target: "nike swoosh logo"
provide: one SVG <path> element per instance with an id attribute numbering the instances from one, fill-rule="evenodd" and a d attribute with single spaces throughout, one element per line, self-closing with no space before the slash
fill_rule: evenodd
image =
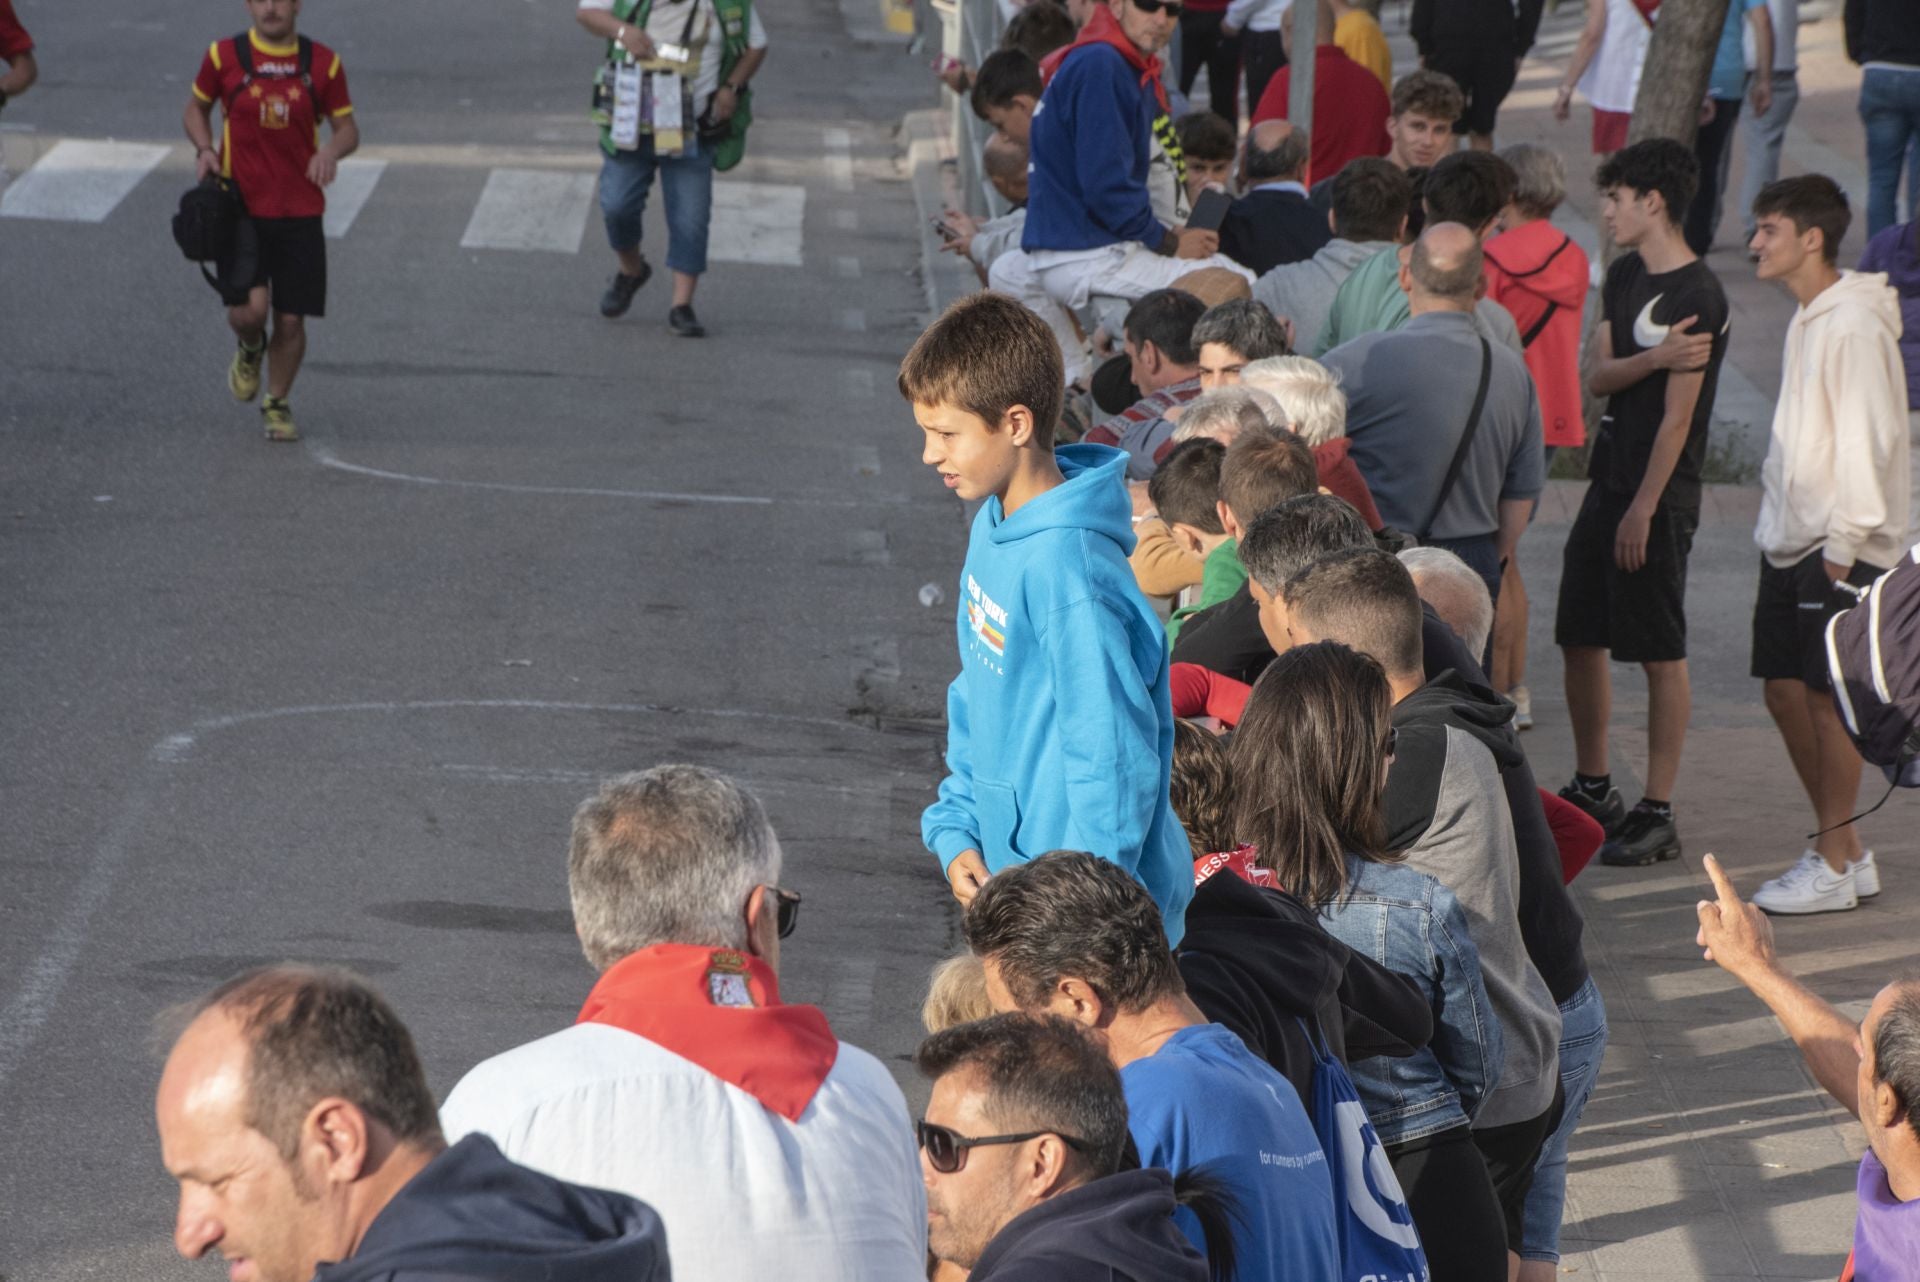
<path id="1" fill-rule="evenodd" d="M 1645 306 L 1635 319 L 1632 331 L 1635 342 L 1644 349 L 1659 346 L 1666 338 L 1671 326 L 1656 323 L 1653 318 L 1653 309 L 1664 295 L 1656 295 Z"/>

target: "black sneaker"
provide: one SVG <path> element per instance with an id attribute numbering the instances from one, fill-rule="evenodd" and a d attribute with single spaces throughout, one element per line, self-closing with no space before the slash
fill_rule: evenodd
<path id="1" fill-rule="evenodd" d="M 1679 858 L 1681 850 L 1676 824 L 1672 817 L 1661 817 L 1652 811 L 1635 807 L 1621 824 L 1617 834 L 1603 845 L 1599 853 L 1600 862 L 1604 865 L 1618 867 L 1637 867 Z"/>
<path id="2" fill-rule="evenodd" d="M 698 320 L 691 305 L 676 305 L 669 311 L 668 324 L 673 333 L 679 336 L 693 338 L 704 337 L 706 332 Z"/>
<path id="3" fill-rule="evenodd" d="M 1576 783 L 1571 782 L 1559 791 L 1558 796 L 1574 805 L 1600 823 L 1607 837 L 1612 838 L 1619 832 L 1628 815 L 1623 799 L 1617 787 L 1610 787 L 1603 798 L 1596 801 Z"/>
<path id="4" fill-rule="evenodd" d="M 628 310 L 635 294 L 645 285 L 652 275 L 652 266 L 643 260 L 641 272 L 635 276 L 616 271 L 600 302 L 600 311 L 603 316 L 611 319 L 623 316 Z"/>

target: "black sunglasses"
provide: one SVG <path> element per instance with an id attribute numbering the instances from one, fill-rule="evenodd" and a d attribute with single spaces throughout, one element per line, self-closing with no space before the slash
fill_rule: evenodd
<path id="1" fill-rule="evenodd" d="M 1168 16 L 1175 18 L 1180 17 L 1185 7 L 1184 0 L 1132 0 L 1133 6 L 1142 12 L 1152 14 L 1164 11 Z"/>
<path id="2" fill-rule="evenodd" d="M 798 893 L 777 887 L 769 886 L 777 904 L 777 937 L 784 939 L 790 936 L 796 928 L 799 908 L 803 898 Z"/>
<path id="3" fill-rule="evenodd" d="M 918 1146 L 925 1152 L 930 1166 L 938 1173 L 951 1174 L 964 1169 L 967 1151 L 975 1147 L 1020 1143 L 1053 1134 L 1074 1149 L 1084 1151 L 1087 1147 L 1084 1141 L 1054 1131 L 1044 1130 L 1015 1134 L 981 1137 L 964 1137 L 948 1128 L 920 1120 L 914 1125 Z"/>

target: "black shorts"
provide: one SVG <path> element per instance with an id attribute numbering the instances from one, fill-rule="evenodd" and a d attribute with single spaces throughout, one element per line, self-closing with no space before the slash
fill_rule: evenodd
<path id="1" fill-rule="evenodd" d="M 1751 676 L 1762 680 L 1799 679 L 1818 692 L 1831 689 L 1825 644 L 1826 625 L 1834 615 L 1856 603 L 1853 595 L 1835 587 L 1825 573 L 1822 550 L 1813 552 L 1791 567 L 1775 568 L 1763 555 L 1752 625 Z M 1847 583 L 1864 589 L 1884 572 L 1883 568 L 1856 561 L 1847 576 Z"/>
<path id="2" fill-rule="evenodd" d="M 1631 574 L 1617 567 L 1614 550 L 1617 528 L 1631 503 L 1631 496 L 1616 495 L 1596 481 L 1590 484 L 1563 551 L 1563 568 L 1555 620 L 1555 643 L 1562 647 L 1596 647 L 1611 650 L 1614 660 L 1637 663 L 1677 661 L 1686 658 L 1686 621 L 1684 603 L 1688 558 L 1698 522 L 1698 511 L 1659 506 L 1651 520 L 1645 565 Z"/>
<path id="3" fill-rule="evenodd" d="M 1466 97 L 1467 105 L 1458 127 L 1474 134 L 1493 135 L 1499 108 L 1515 83 L 1517 74 L 1516 59 L 1508 48 L 1503 46 L 1480 49 L 1439 50 L 1425 59 L 1426 68 L 1446 74 L 1457 83 Z"/>
<path id="4" fill-rule="evenodd" d="M 242 222 L 233 253 L 219 263 L 217 275 L 223 300 L 228 306 L 244 306 L 253 287 L 269 286 L 271 310 L 285 314 L 320 317 L 326 312 L 326 247 L 322 217 L 302 218 L 248 218 Z"/>

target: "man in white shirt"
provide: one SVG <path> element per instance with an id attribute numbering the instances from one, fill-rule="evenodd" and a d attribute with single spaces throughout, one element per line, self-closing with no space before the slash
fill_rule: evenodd
<path id="1" fill-rule="evenodd" d="M 925 1275 L 925 1195 L 904 1098 L 876 1058 L 836 1039 L 818 1008 L 781 1003 L 777 982 L 780 942 L 796 921 L 800 897 L 778 888 L 781 849 L 757 799 L 733 781 L 695 766 L 666 765 L 610 781 L 575 813 L 568 874 L 577 934 L 599 977 L 575 1025 L 481 1063 L 452 1090 L 440 1114 L 449 1141 L 482 1132 L 514 1160 L 568 1181 L 630 1193 L 654 1206 L 666 1224 L 675 1282 L 894 1282 Z"/>
<path id="2" fill-rule="evenodd" d="M 1764 698 L 1813 807 L 1816 837 L 1792 869 L 1760 886 L 1752 902 L 1768 913 L 1803 914 L 1850 910 L 1880 890 L 1877 868 L 1852 823 L 1863 763 L 1833 704 L 1828 667 L 1827 623 L 1906 552 L 1910 478 L 1905 373 L 1898 347 L 1902 324 L 1898 298 L 1882 273 L 1841 271 L 1836 265 L 1840 242 L 1852 218 L 1846 197 L 1830 178 L 1807 174 L 1767 185 L 1753 204 L 1756 231 L 1750 242 L 1760 280 L 1784 283 L 1799 304 L 1785 335 L 1781 384 L 1762 476 L 1762 500 L 1754 538 L 1762 556 L 1753 622 L 1751 675 L 1764 681 Z"/>

